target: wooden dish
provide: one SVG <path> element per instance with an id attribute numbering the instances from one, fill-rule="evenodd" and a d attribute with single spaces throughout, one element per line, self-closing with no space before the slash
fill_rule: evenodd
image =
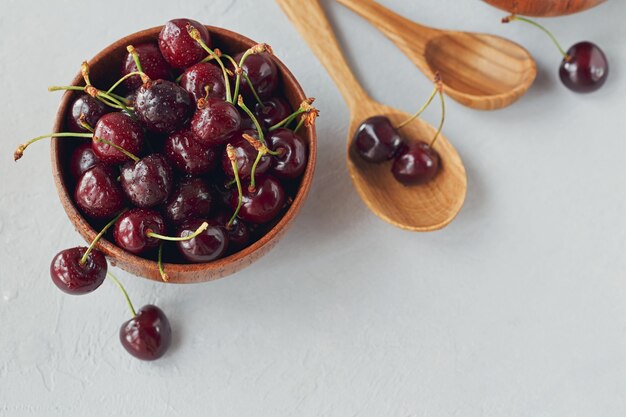
<path id="1" fill-rule="evenodd" d="M 276 245 L 296 217 L 306 198 L 310 189 L 313 177 L 316 159 L 316 133 L 314 127 L 308 127 L 304 137 L 308 143 L 309 153 L 308 164 L 292 204 L 279 221 L 262 237 L 250 246 L 234 254 L 210 263 L 196 264 L 163 264 L 169 276 L 169 283 L 192 283 L 212 280 L 232 274 L 248 266 L 260 258 Z M 65 139 L 51 139 L 51 153 L 53 176 L 60 200 L 70 220 L 76 229 L 87 242 L 91 242 L 98 233 L 83 216 L 75 205 L 72 196 L 74 191 L 67 186 L 71 183 L 68 167 L 68 161 L 73 149 L 78 145 L 77 141 Z M 155 27 L 126 36 L 106 48 L 89 61 L 91 78 L 96 86 L 100 85 L 105 86 L 111 85 L 119 76 L 121 62 L 126 53 L 126 45 L 156 40 L 162 27 Z M 133 255 L 103 238 L 97 246 L 108 258 L 111 264 L 119 267 L 133 274 L 154 280 L 161 281 L 156 262 Z M 239 34 L 217 27 L 207 26 L 215 45 L 227 51 L 239 52 L 254 46 L 255 42 Z M 281 88 L 284 95 L 294 109 L 307 97 L 294 76 L 282 62 L 273 57 L 281 75 Z M 53 132 L 62 132 L 65 127 L 66 114 L 72 101 L 80 92 L 68 92 L 63 96 L 56 115 Z M 72 81 L 72 85 L 84 85 L 82 77 L 79 73 Z"/>
<path id="2" fill-rule="evenodd" d="M 494 6 L 509 12 L 525 16 L 546 17 L 562 16 L 580 12 L 596 6 L 607 0 L 483 0 Z"/>

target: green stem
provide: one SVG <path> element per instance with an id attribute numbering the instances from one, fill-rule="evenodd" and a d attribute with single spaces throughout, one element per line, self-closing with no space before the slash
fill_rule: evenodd
<path id="1" fill-rule="evenodd" d="M 439 126 L 437 131 L 434 137 L 429 145 L 432 148 L 439 137 L 442 131 L 442 129 L 444 124 L 446 111 L 445 104 L 444 95 L 442 91 L 440 89 L 439 93 L 441 104 L 441 118 Z"/>
<path id="2" fill-rule="evenodd" d="M 118 279 L 109 272 L 107 272 L 108 277 L 111 278 L 122 292 L 125 298 L 129 308 L 132 314 L 133 318 L 136 316 L 136 312 L 128 294 L 123 286 Z"/>
<path id="3" fill-rule="evenodd" d="M 237 207 L 235 211 L 226 226 L 227 230 L 231 227 L 237 216 L 241 208 L 243 195 L 241 182 L 239 176 L 239 172 L 236 160 L 235 152 L 231 144 L 227 144 L 227 154 L 231 162 L 234 174 L 238 192 L 238 202 Z"/>
<path id="4" fill-rule="evenodd" d="M 249 191 L 253 191 L 256 190 L 255 179 L 255 175 L 256 169 L 262 157 L 266 152 L 262 151 L 258 151 L 257 156 L 253 165 L 251 169 Z"/>
<path id="5" fill-rule="evenodd" d="M 162 254 L 164 243 L 165 242 L 161 242 L 159 246 L 158 253 L 158 266 L 159 272 L 163 281 L 168 282 L 169 278 L 167 274 L 164 270 L 162 259 Z"/>
<path id="6" fill-rule="evenodd" d="M 516 20 L 524 22 L 532 25 L 541 30 L 549 36 L 552 41 L 556 46 L 564 58 L 564 59 L 568 60 L 569 56 L 566 51 L 562 48 L 560 44 L 554 35 L 546 28 L 533 20 L 515 15 L 511 15 L 513 16 L 508 17 L 506 21 L 511 21 Z"/>
<path id="7" fill-rule="evenodd" d="M 217 61 L 222 70 L 224 76 L 226 91 L 226 100 L 234 104 L 233 97 L 231 94 L 230 83 L 227 73 L 226 69 L 222 61 L 217 54 L 209 48 L 206 44 L 202 39 L 199 32 L 194 26 L 188 25 L 187 30 L 190 36 L 212 57 Z"/>
<path id="8" fill-rule="evenodd" d="M 108 223 L 104 227 L 95 237 L 79 262 L 80 265 L 84 265 L 87 261 L 89 255 L 95 247 L 98 242 L 111 226 L 113 226 L 119 218 L 126 210 L 124 210 L 120 213 Z"/>
<path id="9" fill-rule="evenodd" d="M 132 76 L 138 75 L 140 76 L 144 75 L 145 76 L 146 74 L 140 71 L 136 71 L 125 75 L 122 77 L 106 91 L 106 93 L 114 97 L 112 93 L 121 83 Z"/>
<path id="10" fill-rule="evenodd" d="M 243 72 L 242 75 L 246 81 L 256 101 L 263 107 L 265 107 L 264 103 L 263 102 L 260 98 L 256 91 L 256 90 L 249 77 L 247 73 Z"/>
<path id="11" fill-rule="evenodd" d="M 296 118 L 300 115 L 306 112 L 306 110 L 300 108 L 290 115 L 288 116 L 280 122 L 272 126 L 268 129 L 271 132 L 277 129 L 288 125 Z"/>
<path id="12" fill-rule="evenodd" d="M 433 100 L 437 94 L 439 90 L 439 86 L 435 86 L 431 95 L 427 101 L 415 114 L 399 125 L 394 127 L 396 129 L 400 129 L 405 126 L 407 125 L 417 118 L 423 113 Z"/>
<path id="13" fill-rule="evenodd" d="M 263 131 L 257 119 L 253 113 L 251 111 L 245 104 L 242 96 L 240 94 L 238 97 L 238 104 L 251 119 L 253 122 L 257 131 L 259 136 L 259 140 L 265 145 L 265 140 Z"/>
<path id="14" fill-rule="evenodd" d="M 51 86 L 47 88 L 49 92 L 58 91 L 64 91 L 68 90 L 77 91 L 85 91 L 85 87 L 83 86 Z"/>
<path id="15" fill-rule="evenodd" d="M 150 231 L 146 232 L 146 236 L 162 240 L 177 242 L 190 240 L 194 238 L 203 232 L 208 228 L 208 222 L 203 222 L 199 228 L 193 233 L 189 235 L 182 237 L 173 237 L 161 235 Z"/>
<path id="16" fill-rule="evenodd" d="M 23 144 L 19 145 L 14 153 L 14 159 L 15 161 L 19 160 L 22 156 L 27 147 L 36 142 L 46 138 L 63 137 L 86 138 L 91 138 L 93 134 L 89 133 L 80 133 L 64 132 L 56 133 L 39 136 L 35 138 L 31 139 Z"/>
<path id="17" fill-rule="evenodd" d="M 304 123 L 305 118 L 301 118 L 299 122 L 296 127 L 293 131 L 295 133 L 299 132 L 298 131 Z"/>
<path id="18" fill-rule="evenodd" d="M 107 140 L 97 137 L 93 136 L 93 141 L 97 142 L 101 142 L 105 144 L 114 148 L 135 162 L 139 162 L 140 158 L 126 150 L 120 146 Z"/>

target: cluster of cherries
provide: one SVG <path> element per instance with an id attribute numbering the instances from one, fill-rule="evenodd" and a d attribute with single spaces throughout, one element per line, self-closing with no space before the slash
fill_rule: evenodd
<path id="1" fill-rule="evenodd" d="M 359 126 L 354 135 L 352 143 L 353 150 L 364 160 L 371 163 L 381 163 L 393 160 L 391 171 L 396 180 L 405 185 L 425 184 L 435 178 L 440 168 L 440 157 L 433 147 L 441 132 L 445 118 L 445 103 L 443 95 L 443 85 L 439 74 L 437 73 L 435 79 L 435 87 L 430 97 L 420 110 L 408 119 L 395 127 L 387 116 L 380 115 L 371 117 L 367 119 Z M 407 144 L 398 130 L 407 125 L 420 116 L 430 104 L 437 94 L 441 97 L 442 113 L 440 125 L 434 137 L 429 143 L 418 140 Z"/>
<path id="2" fill-rule="evenodd" d="M 543 26 L 532 20 L 527 18 L 515 15 L 511 15 L 502 19 L 502 23 L 508 23 L 514 21 L 521 21 L 532 25 L 538 28 L 547 34 L 557 47 L 563 57 L 559 69 L 559 76 L 563 84 L 569 89 L 578 93 L 587 93 L 596 91 L 604 84 L 608 76 L 609 70 L 608 60 L 602 49 L 592 42 L 586 41 L 579 42 L 572 46 L 566 51 L 563 49 L 552 33 Z"/>
<path id="3" fill-rule="evenodd" d="M 53 283 L 69 294 L 89 294 L 101 285 L 108 274 L 119 285 L 129 303 L 133 318 L 122 326 L 120 337 L 125 348 L 137 358 L 149 360 L 161 357 L 169 345 L 171 331 L 166 315 L 155 306 L 148 305 L 136 312 L 121 284 L 108 272 L 106 258 L 95 247 L 102 236 L 109 233 L 118 246 L 135 255 L 156 259 L 164 282 L 168 279 L 162 261 L 201 263 L 210 262 L 247 247 L 271 227 L 290 204 L 308 161 L 307 142 L 296 133 L 301 127 L 313 124 L 318 112 L 307 99 L 295 112 L 278 92 L 279 73 L 267 44 L 259 44 L 233 56 L 213 48 L 212 36 L 203 25 L 189 18 L 168 21 L 155 41 L 127 47 L 128 53 L 121 64 L 121 78 L 105 91 L 91 84 L 87 62 L 81 66 L 85 86 L 51 87 L 50 90 L 73 90 L 82 92 L 74 101 L 67 116 L 67 132 L 37 137 L 18 147 L 14 156 L 17 161 L 30 144 L 47 137 L 76 137 L 89 139 L 75 147 L 69 162 L 69 182 L 75 184 L 73 200 L 82 213 L 96 225 L 107 222 L 90 246 L 63 250 L 54 257 L 50 270 Z"/>

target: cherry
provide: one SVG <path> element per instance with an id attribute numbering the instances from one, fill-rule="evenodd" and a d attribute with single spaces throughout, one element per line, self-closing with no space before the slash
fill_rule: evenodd
<path id="1" fill-rule="evenodd" d="M 158 133 L 172 133 L 180 128 L 188 121 L 191 114 L 193 101 L 191 95 L 184 89 L 173 82 L 165 80 L 147 81 L 138 89 L 134 104 L 134 109 L 136 114 L 139 119 L 146 127 L 150 131 Z"/>
<path id="2" fill-rule="evenodd" d="M 124 207 L 125 201 L 124 193 L 115 178 L 112 168 L 101 164 L 98 164 L 85 172 L 79 179 L 74 192 L 74 199 L 79 208 L 87 215 L 95 219 L 104 219 L 112 217 L 116 214 Z"/>
<path id="3" fill-rule="evenodd" d="M 107 263 L 103 254 L 97 250 L 91 250 L 83 262 L 83 258 L 88 249 L 85 247 L 76 247 L 61 251 L 53 258 L 50 268 L 50 273 L 53 283 L 60 289 L 66 293 L 76 295 L 85 294 L 93 291 L 99 287 L 105 279 L 107 271 Z"/>
<path id="4" fill-rule="evenodd" d="M 434 178 L 438 173 L 440 162 L 439 154 L 427 143 L 421 141 L 417 141 L 404 146 L 397 155 L 392 166 L 392 172 L 396 180 L 406 185 L 423 184 L 428 182 Z"/>
<path id="5" fill-rule="evenodd" d="M 357 154 L 368 162 L 377 163 L 383 162 L 393 158 L 403 144 L 403 140 L 386 116 L 375 116 L 367 119 L 359 126 L 353 138 L 353 147 Z"/>
<path id="6" fill-rule="evenodd" d="M 210 63 L 198 63 L 187 69 L 183 74 L 180 80 L 180 85 L 191 94 L 196 101 L 200 99 L 209 97 L 214 98 L 218 98 L 224 100 L 226 97 L 226 89 L 222 70 L 216 66 Z"/>
<path id="7" fill-rule="evenodd" d="M 152 237 L 147 234 L 149 231 L 159 234 L 164 234 L 166 230 L 166 226 L 162 216 L 157 212 L 153 210 L 134 208 L 123 213 L 118 219 L 114 227 L 114 239 L 117 245 L 131 253 L 138 255 L 158 246 L 160 242 L 159 238 Z"/>
<path id="8" fill-rule="evenodd" d="M 216 149 L 202 145 L 198 142 L 196 137 L 190 129 L 186 128 L 171 135 L 165 140 L 164 147 L 164 153 L 173 166 L 181 172 L 185 174 L 197 176 L 207 174 L 215 168 L 218 153 Z"/>
<path id="9" fill-rule="evenodd" d="M 237 109 L 232 103 L 214 98 L 210 98 L 198 104 L 198 108 L 191 121 L 191 129 L 196 136 L 198 141 L 206 146 L 213 146 L 224 145 L 228 139 L 229 135 L 240 129 L 241 121 L 241 117 Z"/>
<path id="10" fill-rule="evenodd" d="M 195 263 L 199 263 L 210 262 L 223 256 L 228 248 L 228 236 L 224 227 L 214 222 L 211 223 L 207 229 L 192 239 L 176 242 L 178 248 L 183 257 L 189 261 Z M 191 235 L 202 224 L 202 220 L 193 220 L 182 225 L 177 234 L 182 238 Z"/>
<path id="11" fill-rule="evenodd" d="M 88 132 L 89 130 L 85 128 L 81 122 L 81 115 L 83 118 L 82 122 L 90 126 L 95 126 L 99 119 L 111 110 L 103 103 L 87 94 L 81 94 L 73 103 L 71 108 L 67 116 L 67 126 L 69 131 L 74 132 Z"/>
<path id="12" fill-rule="evenodd" d="M 159 47 L 166 61 L 173 67 L 179 69 L 187 68 L 203 59 L 207 55 L 204 50 L 189 34 L 186 27 L 190 25 L 197 29 L 203 42 L 210 48 L 211 46 L 211 37 L 205 26 L 195 20 L 187 19 L 174 19 L 167 22 L 159 34 Z"/>
<path id="13" fill-rule="evenodd" d="M 279 97 L 274 97 L 263 102 L 263 106 L 258 102 L 255 107 L 254 113 L 257 119 L 264 127 L 269 128 L 277 124 L 289 116 L 292 111 L 290 105 L 283 99 Z"/>
<path id="14" fill-rule="evenodd" d="M 608 61 L 603 51 L 596 45 L 590 42 L 580 42 L 571 47 L 567 52 L 567 58 L 563 59 L 559 71 L 560 78 L 564 85 L 573 91 L 581 93 L 586 93 L 598 90 L 605 82 L 608 76 L 609 70 L 609 66 Z"/>
<path id="15" fill-rule="evenodd" d="M 123 324 L 120 329 L 120 340 L 123 347 L 133 356 L 139 359 L 148 361 L 155 360 L 163 356 L 168 349 L 171 343 L 171 327 L 168 319 L 164 312 L 156 306 L 152 305 L 145 305 L 139 309 L 134 317 Z"/>
<path id="16" fill-rule="evenodd" d="M 250 80 L 260 99 L 265 100 L 271 97 L 277 88 L 279 80 L 278 70 L 273 60 L 269 54 L 264 52 L 259 54 L 252 54 L 248 56 L 241 67 Z M 252 91 L 244 77 L 241 83 L 241 90 L 244 95 L 248 97 L 252 97 Z M 234 58 L 238 64 L 245 53 L 244 52 L 237 54 Z"/>
<path id="17" fill-rule="evenodd" d="M 121 169 L 120 180 L 121 186 L 129 200 L 136 206 L 142 208 L 149 208 L 165 203 L 171 192 L 173 187 L 173 181 L 172 170 L 166 158 L 160 154 L 151 154 L 151 155 L 123 165 Z"/>
<path id="18" fill-rule="evenodd" d="M 279 178 L 293 179 L 299 177 L 304 172 L 307 162 L 307 146 L 306 142 L 291 130 L 283 128 L 279 128 L 270 133 L 267 139 L 269 148 L 279 154 L 272 157 L 272 173 Z"/>
<path id="19" fill-rule="evenodd" d="M 141 65 L 142 71 L 151 79 L 169 79 L 171 76 L 171 69 L 161 53 L 160 49 L 156 43 L 148 42 L 134 46 L 136 52 Z M 129 52 L 122 62 L 121 75 L 124 76 L 133 72 L 139 71 L 134 61 L 133 55 Z M 135 75 L 126 79 L 123 83 L 128 90 L 134 90 L 140 87 L 143 83 L 140 75 Z"/>
<path id="20" fill-rule="evenodd" d="M 236 154 L 236 161 L 239 172 L 240 178 L 245 179 L 250 178 L 251 173 L 254 163 L 257 158 L 258 152 L 247 140 L 243 138 L 244 133 L 258 139 L 258 133 L 254 130 L 242 130 L 234 133 L 228 138 L 227 142 L 233 146 Z M 262 156 L 256 168 L 256 174 L 262 174 L 266 172 L 270 169 L 272 163 L 270 155 L 267 154 Z M 222 155 L 222 167 L 224 172 L 227 176 L 234 177 L 234 173 L 232 165 L 228 155 L 225 150 Z"/>
<path id="21" fill-rule="evenodd" d="M 138 154 L 142 151 L 144 135 L 141 125 L 128 115 L 120 112 L 114 112 L 103 115 L 96 125 L 94 133 L 95 138 L 103 139 L 120 147 L 133 154 Z M 95 155 L 103 162 L 111 164 L 120 164 L 125 162 L 129 159 L 124 153 L 107 143 L 94 140 L 92 145 Z"/>
<path id="22" fill-rule="evenodd" d="M 212 206 L 212 197 L 208 185 L 202 180 L 198 178 L 189 178 L 181 181 L 175 191 L 173 192 L 165 206 L 164 212 L 167 219 L 174 224 L 180 224 L 190 220 L 208 217 Z"/>
<path id="23" fill-rule="evenodd" d="M 249 229 L 245 223 L 242 220 L 235 218 L 231 224 L 226 229 L 228 237 L 228 250 L 233 253 L 245 248 L 250 242 L 251 238 Z M 227 225 L 231 216 L 224 211 L 220 211 L 213 219 L 213 223 L 221 225 Z"/>
<path id="24" fill-rule="evenodd" d="M 266 223 L 276 217 L 285 204 L 285 192 L 283 187 L 278 180 L 270 176 L 261 177 L 257 177 L 255 190 L 251 191 L 248 187 L 243 187 L 242 202 L 238 215 L 244 221 L 256 224 Z M 232 193 L 230 201 L 231 208 L 234 210 L 238 207 L 238 197 L 237 193 Z"/>
<path id="25" fill-rule="evenodd" d="M 71 154 L 69 164 L 69 169 L 73 178 L 77 179 L 83 175 L 87 171 L 99 163 L 99 158 L 95 154 L 92 147 L 92 144 L 89 142 L 80 144 Z"/>

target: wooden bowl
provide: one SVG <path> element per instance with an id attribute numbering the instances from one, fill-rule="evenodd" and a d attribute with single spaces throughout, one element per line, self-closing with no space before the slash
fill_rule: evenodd
<path id="1" fill-rule="evenodd" d="M 308 127 L 305 137 L 308 144 L 309 154 L 308 164 L 292 203 L 283 216 L 266 234 L 250 246 L 234 254 L 210 263 L 196 264 L 163 264 L 171 283 L 192 283 L 212 280 L 232 274 L 248 266 L 264 255 L 277 244 L 294 220 L 309 193 L 313 177 L 316 159 L 316 135 L 314 127 Z M 68 163 L 72 150 L 77 146 L 79 141 L 70 139 L 53 139 L 51 143 L 51 155 L 54 180 L 62 204 L 71 222 L 87 242 L 91 242 L 98 233 L 82 215 L 73 201 L 73 189 L 68 167 Z M 90 77 L 95 86 L 109 86 L 119 77 L 122 58 L 126 55 L 126 45 L 156 40 L 162 27 L 155 27 L 125 37 L 114 43 L 99 53 L 90 61 Z M 133 255 L 102 238 L 97 246 L 108 258 L 112 265 L 118 266 L 130 273 L 150 279 L 161 281 L 156 262 Z M 234 53 L 247 49 L 257 43 L 241 35 L 221 28 L 207 26 L 215 45 L 223 50 Z M 306 97 L 296 79 L 284 64 L 274 57 L 275 62 L 281 75 L 281 88 L 284 95 L 295 110 Z M 56 117 L 53 132 L 62 132 L 65 127 L 66 116 L 73 98 L 81 93 L 68 91 L 62 98 Z M 72 85 L 85 85 L 79 73 L 72 81 Z"/>
<path id="2" fill-rule="evenodd" d="M 596 6 L 607 0 L 483 0 L 494 6 L 509 12 L 518 14 L 524 16 L 549 17 L 559 16 L 571 14 L 583 11 Z"/>

